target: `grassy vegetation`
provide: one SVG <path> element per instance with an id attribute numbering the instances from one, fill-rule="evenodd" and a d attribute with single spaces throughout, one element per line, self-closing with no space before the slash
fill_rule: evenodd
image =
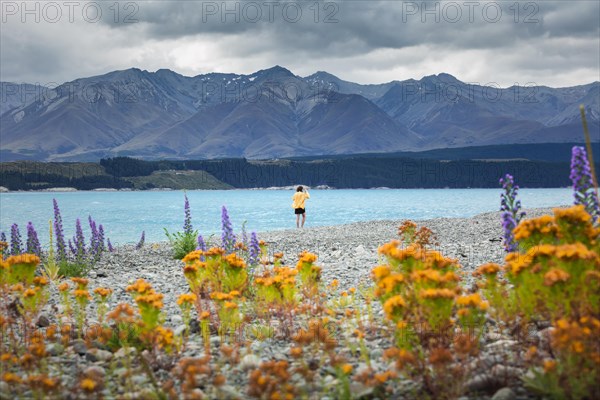
<path id="1" fill-rule="evenodd" d="M 155 171 L 151 174 L 147 176 L 129 177 L 123 179 L 133 183 L 135 189 L 140 189 L 169 188 L 177 190 L 188 189 L 188 190 L 201 189 L 230 189 L 233 187 L 220 181 L 210 174 L 204 171 L 179 171 L 171 170 L 169 171 Z"/>

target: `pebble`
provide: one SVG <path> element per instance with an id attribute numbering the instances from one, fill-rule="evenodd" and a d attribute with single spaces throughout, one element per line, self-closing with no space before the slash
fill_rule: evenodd
<path id="1" fill-rule="evenodd" d="M 105 350 L 97 349 L 89 349 L 86 355 L 86 359 L 89 361 L 94 362 L 99 361 L 103 361 L 103 362 L 111 360 L 113 358 L 113 354 L 110 352 Z"/>
<path id="2" fill-rule="evenodd" d="M 240 367 L 245 371 L 251 370 L 257 368 L 260 364 L 261 361 L 259 357 L 253 354 L 248 354 L 241 359 L 240 363 Z"/>
<path id="3" fill-rule="evenodd" d="M 491 400 L 514 400 L 516 399 L 516 395 L 513 391 L 512 389 L 506 387 L 497 391 L 493 396 Z"/>

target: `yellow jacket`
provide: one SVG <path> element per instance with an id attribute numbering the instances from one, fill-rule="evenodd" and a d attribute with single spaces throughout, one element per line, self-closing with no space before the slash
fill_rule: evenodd
<path id="1" fill-rule="evenodd" d="M 296 209 L 297 208 L 305 208 L 305 201 L 310 198 L 310 196 L 308 192 L 296 192 L 292 197 L 293 201 L 292 208 Z"/>

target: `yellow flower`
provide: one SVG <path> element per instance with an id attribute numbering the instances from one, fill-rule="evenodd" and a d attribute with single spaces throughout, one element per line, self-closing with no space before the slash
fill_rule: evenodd
<path id="1" fill-rule="evenodd" d="M 105 299 L 110 295 L 112 294 L 113 290 L 109 288 L 97 288 L 92 291 L 104 299 Z"/>
<path id="2" fill-rule="evenodd" d="M 39 287 L 34 287 L 36 288 L 29 288 L 24 291 L 23 295 L 25 298 L 34 297 L 40 289 Z"/>
<path id="3" fill-rule="evenodd" d="M 481 299 L 480 293 L 474 293 L 474 294 L 463 296 L 458 297 L 456 300 L 456 304 L 460 306 L 478 308 L 482 310 L 485 310 L 489 308 L 489 304 Z"/>
<path id="4" fill-rule="evenodd" d="M 228 301 L 227 300 L 224 304 L 225 308 L 228 309 L 237 309 L 238 307 L 238 305 L 236 303 Z"/>
<path id="5" fill-rule="evenodd" d="M 554 208 L 553 210 L 556 220 L 565 220 L 573 224 L 578 225 L 587 225 L 591 223 L 591 216 L 586 210 L 584 206 L 580 204 L 567 208 Z"/>
<path id="6" fill-rule="evenodd" d="M 556 368 L 557 362 L 553 360 L 545 360 L 543 364 L 544 370 L 546 373 L 552 371 Z"/>
<path id="7" fill-rule="evenodd" d="M 33 284 L 37 286 L 44 286 L 48 285 L 49 282 L 47 278 L 43 276 L 38 276 L 33 279 Z"/>
<path id="8" fill-rule="evenodd" d="M 91 300 L 91 296 L 88 290 L 75 289 L 73 293 L 76 298 L 80 300 Z"/>
<path id="9" fill-rule="evenodd" d="M 307 252 L 303 252 L 300 254 L 300 258 L 299 262 L 302 263 L 312 263 L 316 262 L 317 258 L 317 257 L 315 254 Z"/>
<path id="10" fill-rule="evenodd" d="M 152 293 L 141 295 L 135 298 L 136 303 L 138 303 L 138 305 L 147 305 L 159 309 L 163 307 L 163 303 L 162 300 L 164 296 L 161 294 L 152 292 Z"/>
<path id="11" fill-rule="evenodd" d="M 381 265 L 374 268 L 373 268 L 372 272 L 371 272 L 374 277 L 376 280 L 380 280 L 385 277 L 389 275 L 391 272 L 391 268 L 387 265 Z"/>
<path id="12" fill-rule="evenodd" d="M 58 286 L 58 290 L 61 292 L 64 292 L 68 290 L 69 288 L 69 286 L 68 282 L 63 282 Z"/>
<path id="13" fill-rule="evenodd" d="M 181 305 L 185 303 L 188 304 L 194 304 L 197 298 L 196 294 L 190 293 L 185 293 L 187 294 L 182 294 L 178 297 L 177 304 L 181 306 Z"/>
<path id="14" fill-rule="evenodd" d="M 135 292 L 138 294 L 142 294 L 149 293 L 152 289 L 151 284 L 146 281 L 145 280 L 140 278 L 132 285 L 127 286 L 126 291 L 129 292 Z"/>
<path id="15" fill-rule="evenodd" d="M 551 286 L 557 283 L 562 282 L 567 282 L 570 278 L 570 274 L 567 272 L 559 268 L 553 268 L 547 272 L 544 276 L 544 286 Z"/>
<path id="16" fill-rule="evenodd" d="M 501 268 L 499 264 L 495 263 L 488 263 L 481 265 L 473 274 L 474 276 L 489 275 L 493 275 L 497 274 L 500 270 Z"/>
<path id="17" fill-rule="evenodd" d="M 341 368 L 345 375 L 346 374 L 350 374 L 352 372 L 353 368 L 354 367 L 350 364 L 347 364 L 347 363 L 343 365 L 342 366 Z"/>
<path id="18" fill-rule="evenodd" d="M 23 381 L 22 380 L 19 376 L 15 374 L 10 372 L 5 372 L 2 377 L 3 381 L 4 381 L 9 384 L 12 383 L 20 383 Z"/>
<path id="19" fill-rule="evenodd" d="M 225 257 L 225 262 L 230 266 L 236 268 L 241 268 L 239 269 L 246 268 L 246 266 L 245 261 L 234 253 L 232 253 Z"/>
<path id="20" fill-rule="evenodd" d="M 197 250 L 189 253 L 182 259 L 183 262 L 187 264 L 196 261 L 200 260 L 200 259 L 204 254 L 205 253 L 201 250 Z"/>
<path id="21" fill-rule="evenodd" d="M 440 298 L 451 299 L 455 297 L 455 293 L 453 290 L 447 289 L 433 289 L 429 288 L 431 289 L 426 289 L 421 291 L 419 295 L 420 295 L 421 298 L 426 299 L 431 299 Z"/>
<path id="22" fill-rule="evenodd" d="M 397 285 L 402 283 L 403 281 L 404 283 L 404 276 L 398 273 L 394 273 L 387 276 L 378 282 L 377 286 L 385 290 L 385 293 L 389 293 L 393 291 L 397 286 Z"/>
<path id="23" fill-rule="evenodd" d="M 32 264 L 37 265 L 40 263 L 40 259 L 38 256 L 31 254 L 22 254 L 20 255 L 15 255 L 11 256 L 6 259 L 6 263 L 11 266 L 19 264 Z"/>
<path id="24" fill-rule="evenodd" d="M 210 313 L 207 311 L 203 311 L 200 315 L 199 319 L 208 319 L 210 317 Z"/>
<path id="25" fill-rule="evenodd" d="M 83 290 L 88 285 L 89 281 L 88 279 L 79 277 L 74 277 L 70 280 L 80 286 L 78 287 Z"/>
<path id="26" fill-rule="evenodd" d="M 84 378 L 80 383 L 80 388 L 87 392 L 91 392 L 94 391 L 97 385 L 95 381 L 91 379 L 87 378 Z"/>
<path id="27" fill-rule="evenodd" d="M 385 302 L 383 306 L 384 312 L 386 313 L 387 317 L 391 319 L 396 311 L 405 307 L 406 307 L 406 303 L 404 299 L 401 295 L 397 295 L 392 297 Z"/>

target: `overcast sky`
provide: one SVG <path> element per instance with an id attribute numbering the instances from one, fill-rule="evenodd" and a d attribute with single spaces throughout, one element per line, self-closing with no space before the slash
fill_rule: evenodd
<path id="1" fill-rule="evenodd" d="M 486 1 L 403 2 L 399 1 L 290 1 L 268 0 L 225 2 L 219 1 L 123 1 L 91 2 L 71 1 L 1 1 L 0 80 L 5 81 L 50 84 L 101 74 L 114 70 L 134 67 L 154 71 L 164 67 L 189 76 L 212 72 L 230 72 L 247 74 L 276 65 L 284 66 L 302 77 L 322 69 L 346 80 L 362 83 L 377 83 L 421 77 L 442 72 L 450 73 L 465 82 L 496 83 L 502 86 L 531 83 L 559 87 L 600 81 L 600 1 L 583 1 L 492 2 Z"/>

